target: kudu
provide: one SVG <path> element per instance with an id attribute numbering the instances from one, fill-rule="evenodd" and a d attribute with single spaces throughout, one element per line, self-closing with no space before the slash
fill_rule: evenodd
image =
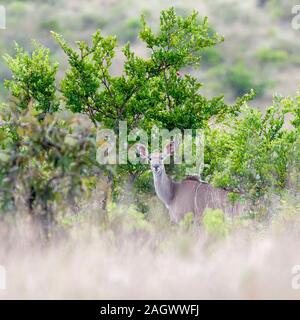
<path id="1" fill-rule="evenodd" d="M 157 195 L 169 211 L 170 219 L 177 224 L 188 213 L 193 213 L 194 217 L 194 220 L 199 220 L 206 208 L 217 209 L 222 209 L 225 214 L 233 216 L 242 212 L 242 206 L 238 203 L 234 204 L 228 200 L 228 191 L 222 189 L 216 188 L 205 182 L 200 181 L 198 177 L 194 176 L 189 176 L 181 182 L 174 181 L 166 174 L 164 166 L 164 160 L 172 154 L 174 153 L 174 142 L 171 142 L 165 146 L 163 153 L 155 152 L 150 155 L 149 156 L 147 148 L 141 144 L 137 144 L 137 151 L 141 158 L 149 160 L 151 169 L 153 174 L 155 190 Z"/>

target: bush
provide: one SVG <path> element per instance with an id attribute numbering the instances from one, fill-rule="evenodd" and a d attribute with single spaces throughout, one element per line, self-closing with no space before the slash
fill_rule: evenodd
<path id="1" fill-rule="evenodd" d="M 107 218 L 102 227 L 105 229 L 112 230 L 119 236 L 122 235 L 132 235 L 138 233 L 142 233 L 146 234 L 151 232 L 151 226 L 147 220 L 145 219 L 145 215 L 141 212 L 137 210 L 134 206 L 127 206 L 121 205 L 117 206 L 116 204 L 110 203 L 108 207 L 107 214 Z"/>
<path id="2" fill-rule="evenodd" d="M 222 62 L 223 60 L 223 58 L 221 52 L 216 48 L 205 48 L 207 49 L 203 50 L 202 57 L 202 64 L 205 66 L 213 66 L 218 64 Z"/>
<path id="3" fill-rule="evenodd" d="M 25 109 L 32 104 L 35 109 L 43 112 L 43 114 L 54 112 L 58 109 L 58 104 L 55 80 L 58 69 L 58 63 L 51 63 L 50 58 L 50 50 L 43 47 L 36 42 L 34 42 L 34 49 L 31 55 L 27 53 L 20 47 L 16 44 L 16 54 L 15 58 L 5 54 L 4 58 L 13 75 L 12 80 L 6 80 L 5 84 L 12 94 L 17 100 L 17 106 L 21 109 Z"/>
<path id="4" fill-rule="evenodd" d="M 107 20 L 105 18 L 101 17 L 99 17 L 99 14 L 95 14 L 89 13 L 91 14 L 86 13 L 88 14 L 84 14 L 81 19 L 81 27 L 82 29 L 93 28 L 102 28 L 107 24 Z M 55 31 L 57 30 L 53 29 L 51 29 Z"/>
<path id="5" fill-rule="evenodd" d="M 60 32 L 62 28 L 59 22 L 55 19 L 48 19 L 50 20 L 45 20 L 40 23 L 40 27 L 42 30 L 49 31 L 47 32 L 54 30 L 52 31 Z"/>
<path id="6" fill-rule="evenodd" d="M 223 238 L 227 236 L 229 231 L 225 218 L 224 213 L 220 210 L 214 210 L 208 209 L 204 212 L 203 219 L 203 225 L 206 232 L 211 236 L 215 238 Z"/>
<path id="7" fill-rule="evenodd" d="M 131 18 L 126 21 L 125 25 L 121 27 L 121 31 L 117 31 L 119 32 L 117 33 L 121 42 L 125 43 L 129 41 L 132 42 L 134 42 L 138 40 L 138 33 L 141 27 L 141 24 L 140 19 L 135 18 Z"/>
<path id="8" fill-rule="evenodd" d="M 248 92 L 253 89 L 258 97 L 263 95 L 268 85 L 266 81 L 257 80 L 257 75 L 255 71 L 251 70 L 243 63 L 238 63 L 233 66 L 228 68 L 225 73 L 225 77 L 224 81 L 227 86 L 232 89 L 235 95 L 238 96 L 242 95 Z"/>
<path id="9" fill-rule="evenodd" d="M 246 106 L 243 109 L 243 117 L 231 119 L 228 124 L 229 130 L 225 128 L 212 130 L 207 135 L 207 156 L 211 166 L 210 169 L 213 183 L 218 186 L 233 190 L 237 190 L 243 193 L 245 197 L 256 200 L 268 192 L 281 190 L 285 187 L 287 183 L 289 156 L 295 142 L 295 132 L 285 129 L 285 116 L 292 111 L 291 107 L 282 97 L 275 97 L 273 105 L 267 109 L 265 113 L 253 108 Z"/>
<path id="10" fill-rule="evenodd" d="M 17 47 L 15 57 L 6 56 L 5 58 L 13 74 L 12 79 L 5 82 L 15 100 L 15 104 L 2 104 L 0 112 L 1 117 L 0 134 L 0 205 L 5 211 L 10 212 L 20 205 L 34 220 L 40 222 L 46 236 L 51 236 L 51 228 L 55 222 L 54 210 L 59 211 L 60 206 L 64 204 L 71 205 L 84 189 L 84 177 L 90 177 L 96 174 L 93 172 L 95 161 L 95 131 L 90 126 L 85 124 L 88 120 L 81 120 L 73 115 L 69 115 L 64 112 L 57 112 L 59 105 L 55 81 L 58 64 L 50 62 L 49 51 L 39 45 L 35 44 L 31 55 L 24 52 L 21 48 Z"/>
<path id="11" fill-rule="evenodd" d="M 289 57 L 289 53 L 283 50 L 279 50 L 267 48 L 262 48 L 258 50 L 256 56 L 258 60 L 262 63 L 282 64 L 288 61 Z"/>

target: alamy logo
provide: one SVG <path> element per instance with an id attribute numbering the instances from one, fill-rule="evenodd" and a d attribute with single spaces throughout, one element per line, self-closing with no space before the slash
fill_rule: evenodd
<path id="1" fill-rule="evenodd" d="M 292 284 L 292 289 L 297 290 L 299 290 L 300 288 L 300 265 L 296 265 L 292 268 L 291 272 L 293 276 L 292 279 L 291 286 Z"/>
<path id="2" fill-rule="evenodd" d="M 160 129 L 155 126 L 152 127 L 148 137 L 147 131 L 140 128 L 136 128 L 128 132 L 127 121 L 120 121 L 118 128 L 118 136 L 112 129 L 99 128 L 97 132 L 97 160 L 99 164 L 104 165 L 129 164 L 127 163 L 136 164 L 144 161 L 137 154 L 137 146 L 142 144 L 148 148 L 148 141 L 151 141 L 151 152 L 161 150 L 160 145 L 164 146 L 173 139 L 175 147 L 174 154 L 174 164 L 186 164 L 185 171 L 187 175 L 200 175 L 204 166 L 204 133 L 202 129 L 185 129 L 183 133 L 178 127 L 170 131 L 167 129 Z M 167 165 L 169 160 L 164 161 Z"/>
<path id="3" fill-rule="evenodd" d="M 6 29 L 6 10 L 4 6 L 0 5 L 0 29 Z"/>
<path id="4" fill-rule="evenodd" d="M 296 6 L 292 7 L 292 14 L 294 14 L 295 15 L 292 20 L 291 24 L 293 29 L 298 30 L 300 29 L 300 5 L 294 5 Z"/>
<path id="5" fill-rule="evenodd" d="M 5 290 L 6 288 L 6 271 L 5 267 L 4 267 L 0 265 L 0 290 Z"/>

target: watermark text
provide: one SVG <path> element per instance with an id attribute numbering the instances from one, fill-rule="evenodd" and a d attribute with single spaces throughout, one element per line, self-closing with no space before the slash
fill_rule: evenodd
<path id="1" fill-rule="evenodd" d="M 0 265 L 0 290 L 5 290 L 6 288 L 6 271 L 5 267 L 4 267 Z"/>
<path id="2" fill-rule="evenodd" d="M 296 265 L 292 268 L 291 272 L 293 276 L 292 278 L 291 285 L 293 290 L 299 290 L 300 288 L 300 265 Z"/>
<path id="3" fill-rule="evenodd" d="M 299 30 L 300 28 L 300 4 L 298 5 L 296 5 L 292 7 L 292 14 L 295 15 L 292 20 L 291 23 L 292 28 L 295 30 Z"/>
<path id="4" fill-rule="evenodd" d="M 0 5 L 0 29 L 6 29 L 6 10 L 4 6 Z"/>

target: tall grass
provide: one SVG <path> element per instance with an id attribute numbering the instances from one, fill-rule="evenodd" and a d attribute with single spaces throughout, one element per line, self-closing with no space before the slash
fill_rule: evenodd
<path id="1" fill-rule="evenodd" d="M 171 225 L 163 211 L 155 206 L 146 218 L 134 208 L 123 205 L 111 207 L 107 216 L 101 216 L 92 202 L 87 206 L 83 206 L 76 215 L 70 216 L 68 221 L 60 221 L 61 232 L 46 245 L 38 242 L 36 232 L 29 220 L 15 219 L 1 224 L 0 264 L 6 268 L 7 278 L 7 290 L 0 290 L 0 299 L 72 299 L 103 299 L 154 298 L 158 299 L 207 298 L 225 299 L 236 298 L 280 298 L 300 298 L 300 291 L 292 289 L 292 267 L 300 263 L 300 257 L 298 245 L 300 238 L 300 208 L 296 198 L 283 200 L 276 207 L 276 212 L 268 224 L 244 217 L 231 220 L 221 218 L 216 225 L 226 232 L 209 228 L 209 219 L 218 219 L 219 213 L 208 212 L 201 227 L 191 225 L 189 219 L 178 226 Z"/>

